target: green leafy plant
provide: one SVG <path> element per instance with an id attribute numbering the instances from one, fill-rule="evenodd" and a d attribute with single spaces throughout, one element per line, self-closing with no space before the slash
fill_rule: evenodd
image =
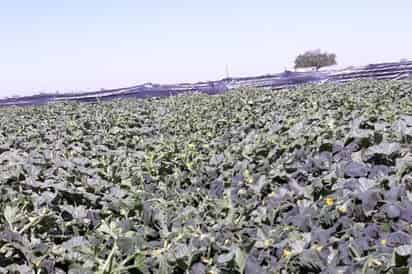
<path id="1" fill-rule="evenodd" d="M 409 273 L 412 267 L 410 248 L 412 238 L 412 83 L 407 81 L 358 81 L 345 84 L 308 85 L 274 92 L 251 89 L 243 89 L 219 95 L 190 94 L 162 99 L 122 100 L 92 104 L 65 103 L 31 107 L 1 108 L 0 120 L 0 273 L 196 273 Z"/>

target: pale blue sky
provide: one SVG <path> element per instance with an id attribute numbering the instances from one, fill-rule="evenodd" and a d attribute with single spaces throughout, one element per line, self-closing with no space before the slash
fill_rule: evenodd
<path id="1" fill-rule="evenodd" d="M 302 1 L 288 0 L 284 1 L 266 0 L 245 1 L 239 0 L 175 1 L 155 0 L 150 1 L 104 0 L 0 0 L 0 96 L 23 95 L 41 92 L 52 92 L 58 90 L 62 92 L 121 87 L 145 82 L 168 83 L 219 79 L 225 76 L 225 65 L 228 64 L 231 76 L 257 75 L 282 71 L 286 67 L 293 67 L 293 58 L 304 50 L 319 48 L 336 53 L 341 66 L 364 64 L 383 61 L 397 61 L 402 58 L 412 58 L 412 0 L 347 0 L 343 1 L 323 0 Z"/>

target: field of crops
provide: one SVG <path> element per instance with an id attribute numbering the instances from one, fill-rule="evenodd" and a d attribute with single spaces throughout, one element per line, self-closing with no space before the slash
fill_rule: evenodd
<path id="1" fill-rule="evenodd" d="M 273 92 L 245 89 L 214 96 L 199 94 L 158 99 L 112 101 L 96 104 L 64 103 L 22 108 L 2 108 L 0 115 L 0 273 L 162 273 L 191 273 L 196 274 L 219 273 L 412 273 L 412 81 L 359 81 L 346 84 L 307 85 L 291 90 Z"/>

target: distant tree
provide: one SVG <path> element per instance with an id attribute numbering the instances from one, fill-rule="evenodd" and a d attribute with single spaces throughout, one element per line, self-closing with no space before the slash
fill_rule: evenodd
<path id="1" fill-rule="evenodd" d="M 318 70 L 322 67 L 330 66 L 336 64 L 336 55 L 332 53 L 332 55 L 326 52 L 322 53 L 319 49 L 316 50 L 308 51 L 304 53 L 297 56 L 295 60 L 295 69 L 298 68 L 308 68 L 313 67 L 317 69 L 315 70 Z"/>

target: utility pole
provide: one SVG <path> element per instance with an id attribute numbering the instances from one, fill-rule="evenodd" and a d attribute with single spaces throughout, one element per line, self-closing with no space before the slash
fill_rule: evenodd
<path id="1" fill-rule="evenodd" d="M 226 64 L 225 70 L 226 74 L 226 78 L 229 78 L 229 66 Z"/>

